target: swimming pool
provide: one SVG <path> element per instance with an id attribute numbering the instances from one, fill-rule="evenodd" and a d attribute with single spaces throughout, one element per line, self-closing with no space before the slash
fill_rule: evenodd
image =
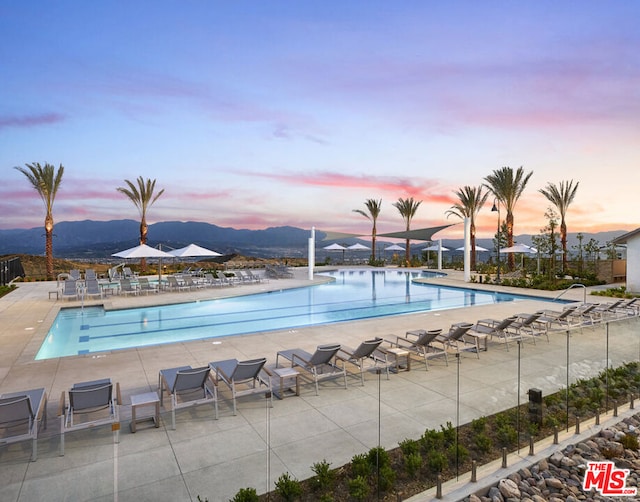
<path id="1" fill-rule="evenodd" d="M 106 311 L 101 307 L 69 308 L 61 309 L 36 356 L 37 360 L 161 344 L 292 328 L 385 316 L 512 301 L 532 297 L 416 283 L 411 280 L 418 277 L 433 277 L 436 273 L 383 269 L 357 269 L 323 273 L 334 278 L 334 282 L 301 288 L 227 298 L 162 306 Z"/>

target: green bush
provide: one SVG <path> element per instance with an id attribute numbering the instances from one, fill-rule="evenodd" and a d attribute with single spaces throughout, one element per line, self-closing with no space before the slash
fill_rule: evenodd
<path id="1" fill-rule="evenodd" d="M 384 466 L 380 467 L 378 475 L 378 489 L 382 492 L 388 491 L 393 488 L 396 478 L 396 473 L 394 469 L 389 465 Z"/>
<path id="2" fill-rule="evenodd" d="M 350 496 L 356 500 L 363 501 L 369 496 L 370 488 L 367 481 L 367 478 L 363 476 L 358 476 L 353 479 L 349 480 L 348 484 L 349 492 Z"/>
<path id="3" fill-rule="evenodd" d="M 256 489 L 252 488 L 241 488 L 233 498 L 228 502 L 258 502 L 259 498 L 257 494 Z"/>
<path id="4" fill-rule="evenodd" d="M 302 487 L 300 482 L 296 479 L 291 477 L 287 471 L 279 477 L 275 484 L 275 491 L 281 498 L 288 502 L 292 502 L 302 495 Z"/>
<path id="5" fill-rule="evenodd" d="M 452 424 L 449 420 L 446 424 L 446 427 L 441 425 L 441 430 L 445 445 L 449 445 L 455 443 L 456 439 L 456 428 L 454 428 Z"/>
<path id="6" fill-rule="evenodd" d="M 624 447 L 626 449 L 634 450 L 634 451 L 639 449 L 640 447 L 637 436 L 633 434 L 626 434 L 621 438 L 620 442 Z"/>
<path id="7" fill-rule="evenodd" d="M 456 451 L 457 449 L 458 461 L 460 463 L 464 463 L 469 456 L 469 453 L 466 447 L 459 443 L 456 448 L 455 443 L 450 445 L 447 449 L 447 453 L 448 459 L 450 464 L 454 464 L 456 461 Z"/>
<path id="8" fill-rule="evenodd" d="M 436 450 L 432 450 L 428 452 L 427 460 L 427 464 L 431 472 L 435 473 L 439 473 L 443 471 L 448 465 L 448 463 L 446 455 L 440 451 Z"/>
<path id="9" fill-rule="evenodd" d="M 324 459 L 320 462 L 315 463 L 312 465 L 312 469 L 315 474 L 314 480 L 313 484 L 315 489 L 328 490 L 332 488 L 335 480 L 335 472 L 330 469 L 331 464 L 326 461 L 326 459 Z"/>
<path id="10" fill-rule="evenodd" d="M 488 453 L 492 450 L 493 446 L 493 441 L 485 432 L 481 432 L 475 435 L 474 440 L 475 445 L 479 452 L 484 453 Z"/>
<path id="11" fill-rule="evenodd" d="M 405 457 L 405 468 L 407 473 L 410 477 L 417 478 L 421 468 L 423 460 L 419 452 L 415 452 L 411 453 Z"/>
<path id="12" fill-rule="evenodd" d="M 442 431 L 438 431 L 433 429 L 427 429 L 421 437 L 421 441 L 423 449 L 427 452 L 431 450 L 437 449 L 441 449 L 444 445 L 444 435 Z"/>
<path id="13" fill-rule="evenodd" d="M 388 452 L 384 448 L 380 447 L 376 447 L 371 449 L 368 453 L 367 458 L 372 471 L 377 467 L 381 468 L 385 466 L 389 466 L 391 464 L 391 460 Z"/>
<path id="14" fill-rule="evenodd" d="M 371 465 L 366 454 L 357 454 L 352 457 L 351 464 L 351 469 L 353 477 L 356 478 L 360 476 L 367 478 L 372 472 Z"/>
<path id="15" fill-rule="evenodd" d="M 405 439 L 399 443 L 399 446 L 404 455 L 407 456 L 412 454 L 419 453 L 420 449 L 420 445 L 418 441 L 411 439 Z"/>
<path id="16" fill-rule="evenodd" d="M 478 418 L 471 421 L 471 430 L 477 434 L 481 433 L 485 431 L 487 422 L 487 418 L 483 416 L 483 417 Z"/>

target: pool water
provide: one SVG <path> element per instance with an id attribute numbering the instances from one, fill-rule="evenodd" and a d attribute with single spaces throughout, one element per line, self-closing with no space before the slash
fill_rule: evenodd
<path id="1" fill-rule="evenodd" d="M 333 277 L 336 281 L 321 285 L 220 299 L 162 306 L 106 311 L 101 307 L 93 307 L 61 309 L 35 358 L 45 359 L 161 344 L 300 327 L 385 316 L 497 303 L 529 297 L 411 282 L 413 278 L 435 276 L 435 273 L 378 269 L 360 269 L 356 270 L 341 270 L 324 274 Z"/>

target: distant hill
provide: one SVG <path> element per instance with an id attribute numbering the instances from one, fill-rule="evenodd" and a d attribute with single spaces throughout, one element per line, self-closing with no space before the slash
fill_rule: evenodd
<path id="1" fill-rule="evenodd" d="M 259 257 L 306 257 L 309 230 L 289 226 L 273 227 L 262 230 L 235 229 L 202 222 L 186 222 L 171 221 L 155 223 L 149 226 L 149 245 L 154 246 L 162 245 L 166 249 L 180 248 L 193 242 L 226 255 L 235 254 Z M 138 244 L 139 222 L 134 220 L 58 222 L 54 227 L 54 255 L 58 257 L 87 259 L 109 257 L 113 254 Z M 20 229 L 0 230 L 0 255 L 19 253 L 24 254 L 39 255 L 44 253 L 44 231 L 42 226 L 30 229 Z M 590 234 L 584 233 L 583 245 L 593 238 L 604 247 L 608 241 L 627 232 L 621 230 Z M 463 239 L 442 241 L 444 246 L 454 249 L 463 245 Z M 477 244 L 493 250 L 492 239 L 478 239 Z M 531 244 L 531 235 L 519 235 L 515 240 L 520 243 Z M 371 243 L 366 240 L 352 238 L 339 241 L 346 244 L 360 242 L 366 245 Z M 578 243 L 575 232 L 568 235 L 570 249 Z M 324 256 L 322 245 L 318 243 L 317 257 L 319 261 Z M 426 244 L 413 241 L 411 246 L 418 249 Z M 317 232 L 318 240 L 324 235 Z M 380 242 L 380 247 L 390 243 Z"/>

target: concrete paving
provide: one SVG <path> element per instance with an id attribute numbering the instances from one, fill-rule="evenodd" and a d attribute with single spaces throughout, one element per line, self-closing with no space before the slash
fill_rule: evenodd
<path id="1" fill-rule="evenodd" d="M 215 421 L 212 407 L 202 406 L 177 411 L 177 429 L 172 431 L 169 401 L 165 399 L 160 429 L 141 424 L 135 434 L 130 433 L 130 396 L 156 390 L 159 369 L 185 365 L 202 366 L 214 359 L 266 357 L 274 364 L 277 351 L 298 346 L 312 352 L 318 344 L 336 342 L 354 347 L 373 335 L 389 339 L 413 329 L 448 328 L 453 323 L 489 318 L 501 319 L 509 315 L 549 308 L 549 304 L 534 298 L 491 305 L 405 315 L 297 329 L 187 342 L 38 361 L 33 360 L 60 308 L 79 304 L 48 297 L 56 283 L 22 283 L 17 290 L 0 299 L 0 394 L 44 386 L 49 396 L 48 427 L 40 433 L 37 462 L 30 462 L 31 442 L 0 446 L 0 501 L 48 500 L 101 501 L 156 500 L 189 501 L 207 498 L 210 502 L 230 500 L 242 487 L 254 487 L 260 494 L 273 489 L 275 481 L 286 471 L 300 480 L 311 476 L 313 463 L 326 459 L 335 468 L 378 445 L 394 449 L 404 438 L 418 438 L 428 428 L 437 428 L 449 421 L 456 425 L 525 402 L 528 388 L 539 388 L 547 395 L 580 378 L 594 376 L 609 364 L 640 359 L 637 318 L 570 332 L 556 331 L 546 340 L 527 341 L 520 345 L 490 341 L 488 352 L 451 357 L 448 366 L 437 358 L 431 361 L 428 371 L 415 359 L 411 371 L 392 374 L 390 379 L 369 372 L 364 387 L 355 371 L 350 374 L 346 391 L 339 380 L 325 380 L 317 397 L 312 383 L 303 383 L 300 396 L 275 401 L 272 409 L 263 397 L 251 396 L 239 399 L 237 416 L 233 416 L 230 395 L 224 388 L 220 392 L 220 417 Z M 120 383 L 122 394 L 120 442 L 115 444 L 108 426 L 66 434 L 65 456 L 59 456 L 60 428 L 57 399 L 72 383 L 107 377 Z M 106 308 L 120 308 L 162 303 L 173 303 L 310 285 L 327 279 L 319 277 L 309 282 L 306 269 L 295 269 L 295 277 L 254 285 L 134 297 L 114 297 L 84 304 L 104 303 Z M 460 272 L 450 272 L 448 277 L 431 281 L 445 285 L 523 293 L 509 288 L 464 283 Z M 566 299 L 584 301 L 585 291 L 576 289 L 562 296 Z M 558 293 L 532 292 L 551 299 Z"/>

